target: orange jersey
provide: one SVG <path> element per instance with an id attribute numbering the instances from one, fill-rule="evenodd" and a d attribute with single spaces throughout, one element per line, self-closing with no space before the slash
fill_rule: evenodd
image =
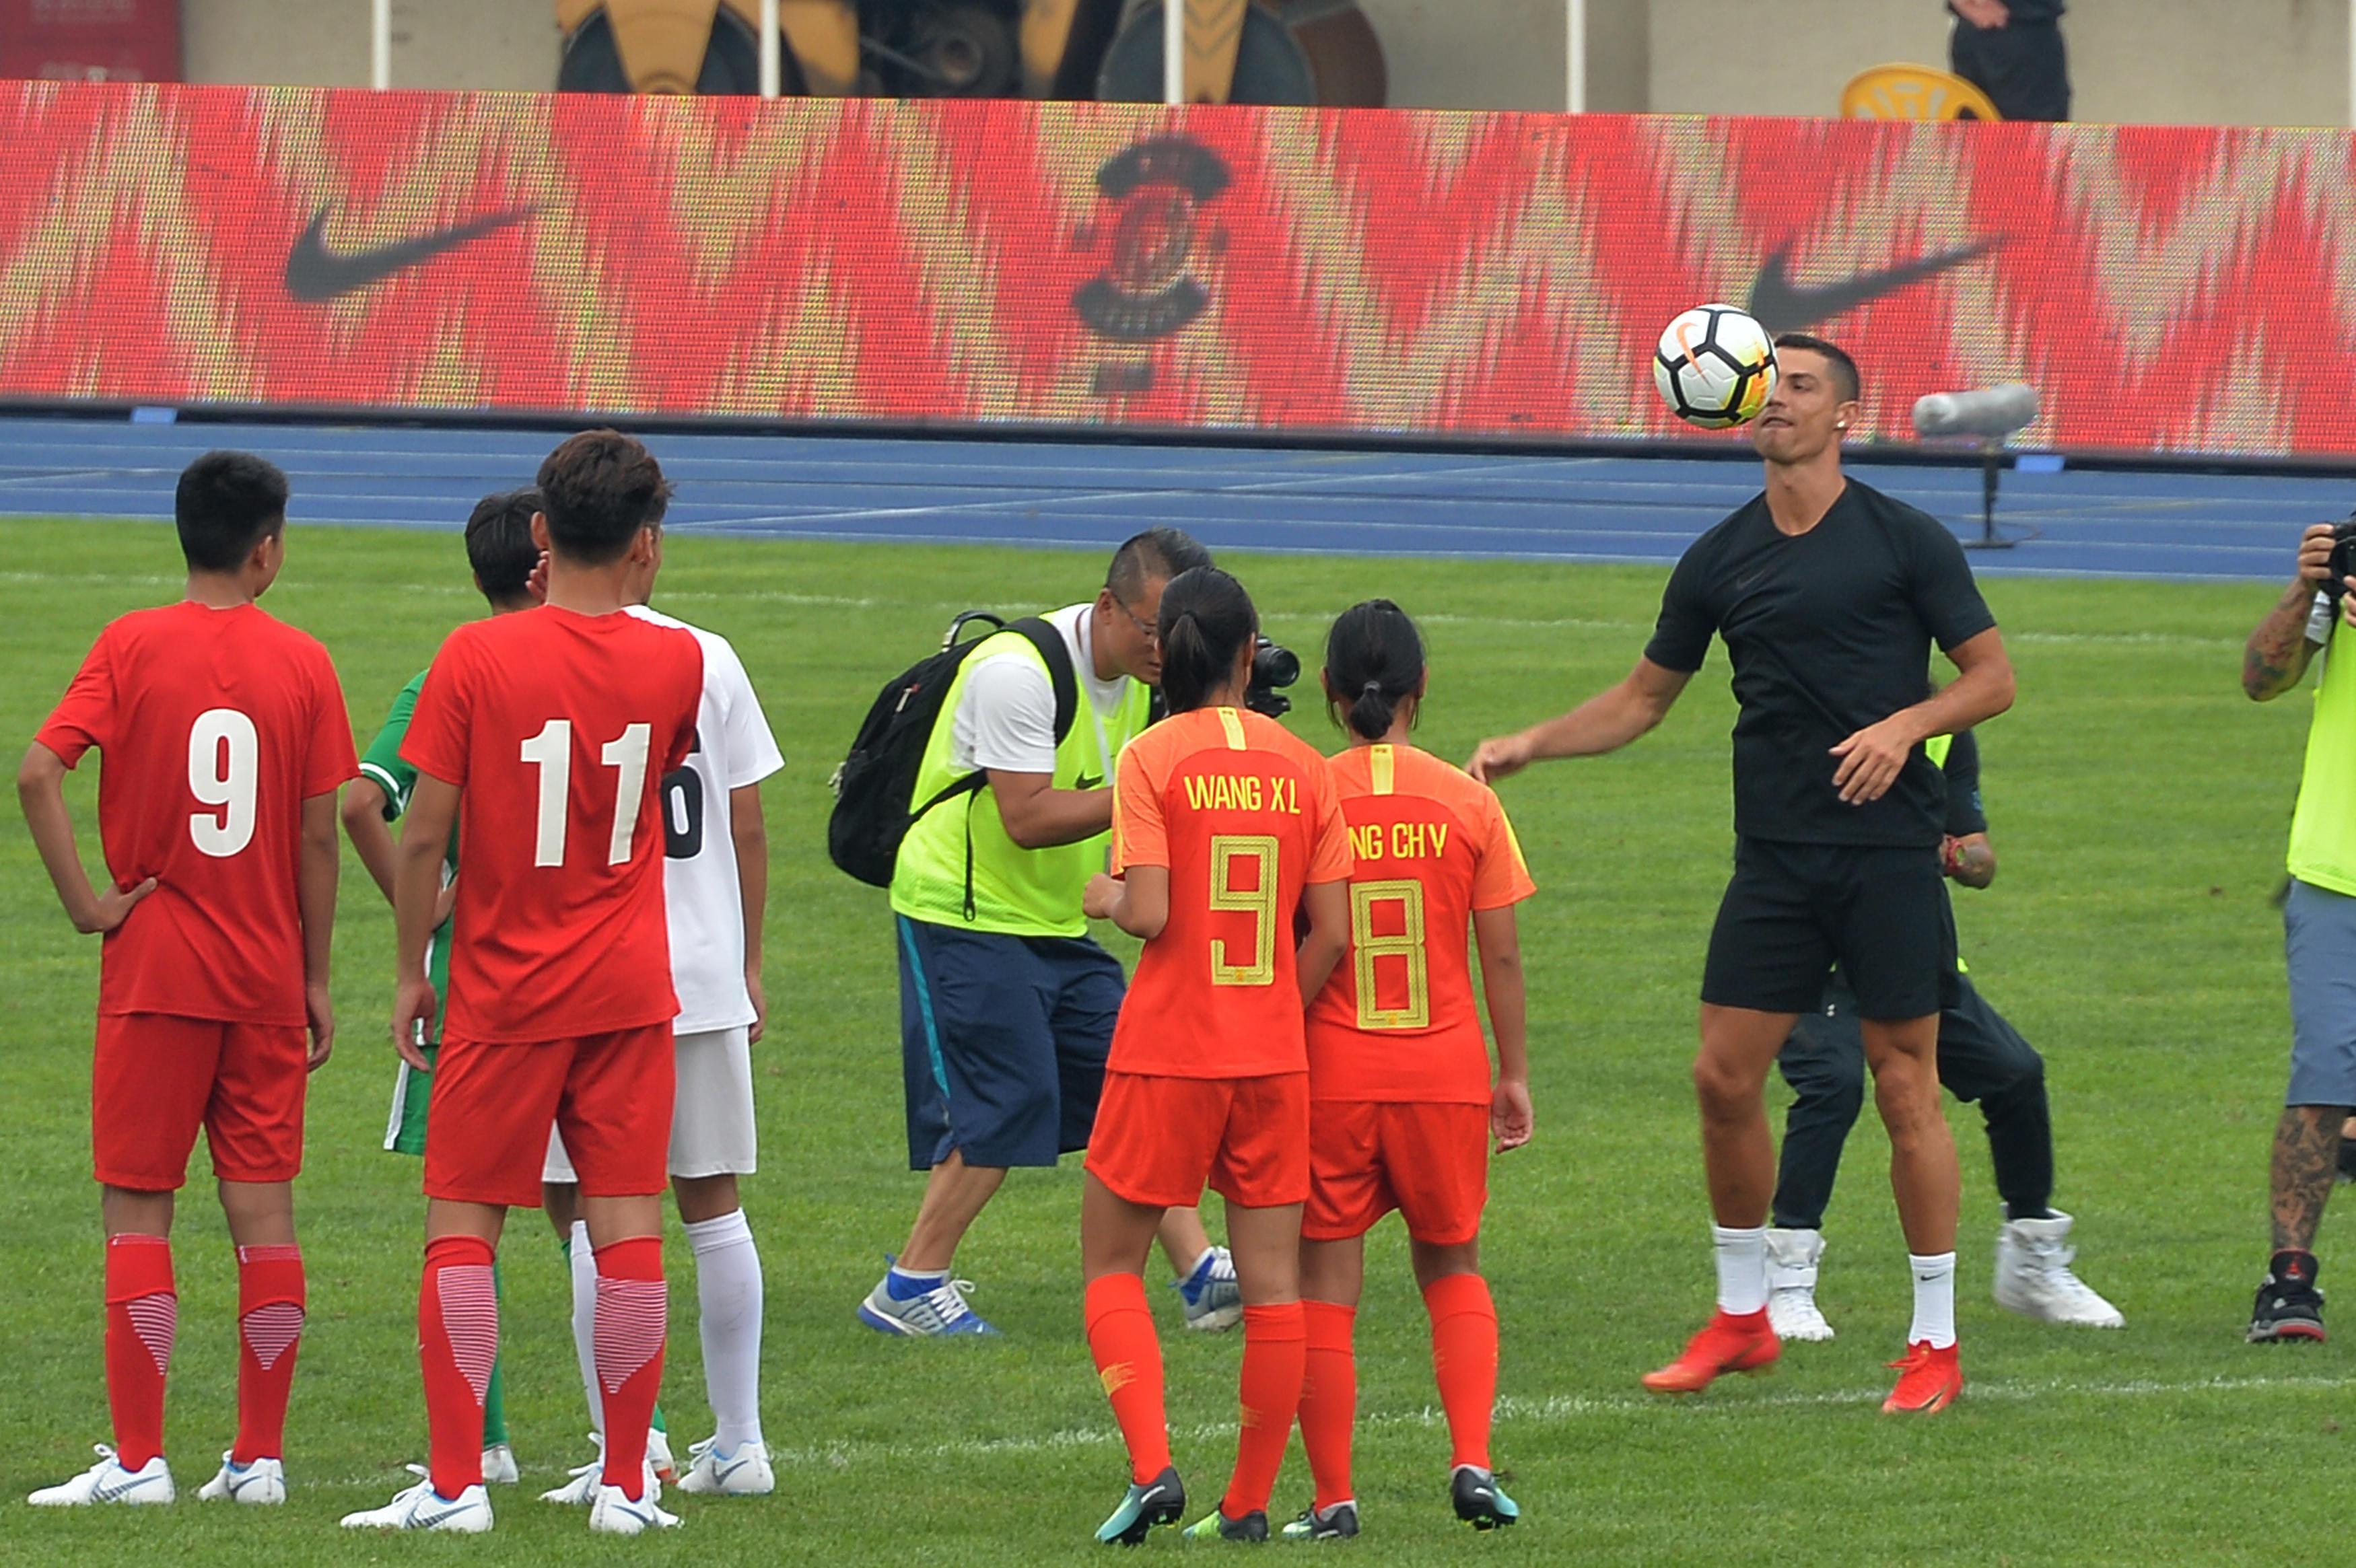
<path id="1" fill-rule="evenodd" d="M 1295 919 L 1305 885 L 1345 880 L 1351 871 L 1350 843 L 1324 760 L 1276 722 L 1245 709 L 1195 709 L 1156 724 L 1130 745 L 1119 763 L 1114 816 L 1113 874 L 1141 865 L 1167 867 L 1171 882 L 1169 923 L 1144 948 L 1119 1016 L 1107 1064 L 1111 1072 L 1195 1078 L 1240 1078 L 1306 1070 L 1304 1026 L 1296 970 Z"/>
<path id="2" fill-rule="evenodd" d="M 1355 866 L 1351 883 L 1351 947 L 1307 1014 L 1312 1100 L 1487 1104 L 1493 1077 L 1471 976 L 1471 919 L 1473 912 L 1512 906 L 1536 891 L 1506 816 L 1492 789 L 1416 747 L 1352 747 L 1327 764 L 1352 839 Z"/>

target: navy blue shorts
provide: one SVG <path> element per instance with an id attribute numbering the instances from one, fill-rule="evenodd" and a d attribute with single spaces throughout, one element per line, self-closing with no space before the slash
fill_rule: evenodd
<path id="1" fill-rule="evenodd" d="M 906 1116 L 911 1168 L 927 1170 L 956 1150 L 971 1165 L 992 1168 L 1053 1166 L 1060 1155 L 1087 1147 L 1103 1086 L 1106 1061 L 1126 987 L 1119 961 L 1089 939 L 1027 937 L 975 932 L 897 916 Z"/>

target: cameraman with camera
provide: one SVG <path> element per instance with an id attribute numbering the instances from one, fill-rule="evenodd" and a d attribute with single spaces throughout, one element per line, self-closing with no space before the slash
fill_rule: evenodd
<path id="1" fill-rule="evenodd" d="M 2251 1343 L 2324 1339 L 2313 1240 L 2335 1179 L 2345 1119 L 2356 1106 L 2356 667 L 2326 653 L 2289 840 L 2285 921 L 2286 966 L 2294 1027 L 2291 1073 L 2271 1157 L 2272 1253 L 2246 1335 Z M 2300 541 L 2297 578 L 2247 640 L 2243 689 L 2254 700 L 2269 701 L 2297 685 L 2318 649 L 2328 649 L 2356 612 L 2345 591 L 2356 578 L 2356 520 L 2308 527 Z"/>

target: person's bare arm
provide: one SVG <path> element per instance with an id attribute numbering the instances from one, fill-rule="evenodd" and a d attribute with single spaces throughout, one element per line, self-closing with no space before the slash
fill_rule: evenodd
<path id="1" fill-rule="evenodd" d="M 1159 935 L 1167 924 L 1169 913 L 1170 873 L 1166 866 L 1140 865 L 1129 867 L 1123 877 L 1118 878 L 1100 873 L 1091 879 L 1084 894 L 1083 911 L 1090 919 L 1108 919 L 1125 933 L 1148 941 Z"/>
<path id="2" fill-rule="evenodd" d="M 338 811 L 337 793 L 331 790 L 304 799 L 301 809 L 301 836 L 297 883 L 298 907 L 303 931 L 306 1021 L 310 1031 L 309 1067 L 315 1071 L 327 1060 L 333 1049 L 335 1023 L 330 997 L 329 976 L 339 861 L 337 825 Z"/>
<path id="3" fill-rule="evenodd" d="M 1641 656 L 1630 675 L 1566 714 L 1530 727 L 1517 735 L 1483 741 L 1466 768 L 1475 780 L 1492 783 L 1513 774 L 1536 761 L 1600 754 L 1622 748 L 1658 725 L 1691 678 L 1690 673 L 1671 670 Z"/>
<path id="4" fill-rule="evenodd" d="M 739 876 L 744 937 L 744 979 L 756 1015 L 749 1029 L 750 1041 L 758 1042 L 766 1029 L 766 998 L 762 977 L 764 929 L 768 875 L 767 839 L 758 784 L 741 786 L 730 792 L 731 835 Z"/>
<path id="5" fill-rule="evenodd" d="M 380 785 L 364 775 L 347 787 L 337 812 L 346 834 L 369 873 L 389 903 L 392 901 L 395 840 L 383 811 L 388 801 Z"/>
<path id="6" fill-rule="evenodd" d="M 1053 787 L 1053 774 L 991 769 L 986 773 L 1008 837 L 1022 849 L 1040 849 L 1079 842 L 1108 831 L 1111 824 L 1112 793 L 1109 789 L 1064 790 Z"/>
<path id="7" fill-rule="evenodd" d="M 413 1067 L 424 1071 L 429 1065 L 417 1040 L 419 1025 L 431 1023 L 439 1004 L 426 971 L 426 948 L 436 921 L 442 867 L 462 796 L 459 787 L 425 773 L 418 774 L 395 857 L 393 899 L 397 936 L 396 992 L 391 1032 L 397 1051 Z"/>
<path id="8" fill-rule="evenodd" d="M 1526 987 L 1519 945 L 1515 907 L 1509 905 L 1495 909 L 1475 911 L 1472 917 L 1492 1030 L 1498 1056 L 1498 1078 L 1493 1096 L 1492 1128 L 1497 1153 L 1526 1145 L 1533 1134 L 1534 1114 L 1529 1092 L 1526 1029 Z"/>
<path id="9" fill-rule="evenodd" d="M 2333 543 L 2333 525 L 2312 525 L 2302 534 L 2297 560 L 2297 575 L 2245 643 L 2243 685 L 2246 696 L 2256 701 L 2267 701 L 2297 686 L 2307 670 L 2315 646 L 2305 635 L 2316 592 L 2329 576 L 2329 563 Z"/>
<path id="10" fill-rule="evenodd" d="M 1298 946 L 1296 956 L 1297 977 L 1304 1008 L 1312 1001 L 1324 987 L 1347 947 L 1350 923 L 1348 884 L 1346 880 L 1307 884 L 1303 890 L 1301 907 L 1309 919 L 1309 929 Z"/>
<path id="11" fill-rule="evenodd" d="M 2005 27 L 2008 23 L 2010 11 L 2003 0 L 1954 0 L 1955 9 L 1966 23 L 1977 29 L 1991 30 Z"/>
<path id="12" fill-rule="evenodd" d="M 1960 884 L 1976 890 L 1984 890 L 1992 883 L 1997 870 L 1997 860 L 1988 835 L 1984 832 L 1946 838 L 1943 846 L 1943 863 L 1947 875 Z"/>
<path id="13" fill-rule="evenodd" d="M 1844 804 L 1862 804 L 1880 798 L 1894 783 L 1916 746 L 1933 736 L 1954 733 L 2006 711 L 2015 699 L 2016 681 L 1998 628 L 1990 627 L 1953 648 L 1948 655 L 1958 669 L 1958 677 L 1926 699 L 1856 732 L 1830 750 L 1840 761 L 1832 780 Z"/>
<path id="14" fill-rule="evenodd" d="M 28 747 L 17 781 L 20 803 L 30 834 L 64 910 L 78 933 L 99 935 L 119 928 L 133 907 L 156 890 L 157 882 L 152 875 L 129 891 L 118 890 L 110 880 L 103 891 L 94 890 L 80 855 L 70 815 L 63 799 L 62 780 L 69 768 L 58 754 L 37 741 Z"/>

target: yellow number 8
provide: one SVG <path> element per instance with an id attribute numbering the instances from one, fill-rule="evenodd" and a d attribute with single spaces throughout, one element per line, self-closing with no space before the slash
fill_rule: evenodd
<path id="1" fill-rule="evenodd" d="M 1229 963 L 1229 944 L 1215 937 L 1210 943 L 1211 976 L 1214 986 L 1266 987 L 1275 983 L 1275 944 L 1280 908 L 1279 841 L 1274 836 L 1220 835 L 1211 837 L 1209 908 L 1214 912 L 1250 913 L 1256 916 L 1252 962 L 1241 965 Z M 1258 887 L 1241 891 L 1233 886 L 1233 865 L 1239 857 L 1258 862 Z"/>
<path id="2" fill-rule="evenodd" d="M 1352 925 L 1358 1028 L 1369 1030 L 1405 1030 L 1429 1028 L 1430 1021 L 1424 887 L 1419 880 L 1402 880 L 1351 885 Z M 1407 961 L 1407 1001 L 1400 1008 L 1383 1008 L 1376 1003 L 1376 960 L 1385 957 L 1401 957 Z M 1379 935 L 1373 931 L 1373 911 L 1377 902 L 1396 900 L 1402 908 L 1402 930 L 1396 934 Z"/>

